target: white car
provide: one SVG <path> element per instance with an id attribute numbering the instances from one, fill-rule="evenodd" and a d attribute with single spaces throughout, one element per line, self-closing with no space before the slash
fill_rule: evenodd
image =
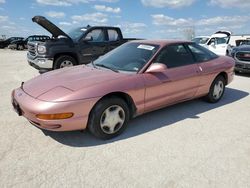
<path id="1" fill-rule="evenodd" d="M 228 44 L 231 34 L 231 32 L 229 31 L 219 31 L 215 33 L 214 33 L 207 42 L 205 46 L 207 48 L 211 51 L 217 54 L 218 55 L 227 55 L 228 53 L 227 48 L 228 50 Z"/>
<path id="2" fill-rule="evenodd" d="M 205 45 L 201 45 L 207 48 L 211 51 L 218 55 L 228 55 L 230 54 L 233 47 L 237 46 L 236 43 L 237 40 L 245 40 L 250 39 L 250 35 L 245 34 L 239 35 L 231 35 L 233 34 L 229 31 L 218 31 L 212 35 Z"/>

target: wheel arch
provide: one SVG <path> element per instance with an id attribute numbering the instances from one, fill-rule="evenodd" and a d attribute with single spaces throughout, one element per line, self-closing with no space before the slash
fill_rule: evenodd
<path id="1" fill-rule="evenodd" d="M 55 65 L 55 63 L 58 58 L 62 56 L 69 56 L 75 59 L 75 60 L 78 66 L 79 64 L 79 60 L 77 56 L 78 55 L 72 52 L 64 52 L 62 53 L 57 53 L 54 55 L 53 68 Z"/>
<path id="2" fill-rule="evenodd" d="M 101 100 L 109 98 L 116 97 L 120 98 L 125 101 L 128 106 L 129 110 L 130 120 L 135 114 L 137 109 L 135 104 L 131 96 L 128 94 L 124 92 L 113 92 L 109 93 L 100 98 L 94 105 L 91 110 L 89 114 L 89 118 L 91 114 L 97 103 L 99 103 Z"/>
<path id="3" fill-rule="evenodd" d="M 215 77 L 222 76 L 225 80 L 226 82 L 225 85 L 229 84 L 228 83 L 228 76 L 226 72 L 221 72 Z"/>

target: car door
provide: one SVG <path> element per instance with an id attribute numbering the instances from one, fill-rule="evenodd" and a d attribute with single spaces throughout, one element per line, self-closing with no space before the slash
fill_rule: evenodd
<path id="1" fill-rule="evenodd" d="M 216 38 L 212 38 L 208 44 L 208 49 L 213 52 L 219 55 L 226 55 L 227 47 L 228 46 L 227 42 L 227 38 L 224 37 L 220 38 L 214 37 Z"/>
<path id="2" fill-rule="evenodd" d="M 198 89 L 200 80 L 200 70 L 195 62 L 193 57 L 189 50 L 182 44 L 177 44 L 168 46 L 161 50 L 158 55 L 152 63 L 162 63 L 166 65 L 167 69 L 161 72 L 155 73 L 144 73 L 145 85 L 146 85 L 145 96 L 145 112 L 178 102 L 183 100 L 190 99 L 194 97 Z"/>
<path id="3" fill-rule="evenodd" d="M 80 41 L 80 49 L 82 57 L 82 60 L 84 64 L 88 63 L 96 59 L 100 56 L 105 54 L 107 45 L 107 42 L 105 32 L 102 28 L 96 28 L 92 30 L 91 30 L 86 34 L 85 38 L 92 38 L 92 40 L 90 41 L 84 41 L 84 39 Z"/>
<path id="4" fill-rule="evenodd" d="M 204 95 L 208 93 L 209 91 L 210 86 L 216 75 L 218 74 L 217 69 L 218 67 L 219 69 L 220 65 L 217 60 L 218 56 L 212 52 L 196 44 L 187 44 L 188 47 L 194 56 L 200 71 L 200 85 L 199 89 L 196 94 L 198 96 Z"/>

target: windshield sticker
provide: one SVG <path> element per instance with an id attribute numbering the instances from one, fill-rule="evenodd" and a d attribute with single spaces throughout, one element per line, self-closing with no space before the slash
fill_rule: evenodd
<path id="1" fill-rule="evenodd" d="M 136 48 L 148 50 L 152 50 L 156 47 L 153 46 L 147 45 L 140 44 L 142 45 L 140 45 Z"/>

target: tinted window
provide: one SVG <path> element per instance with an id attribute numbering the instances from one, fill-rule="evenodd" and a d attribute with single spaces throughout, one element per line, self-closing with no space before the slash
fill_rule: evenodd
<path id="1" fill-rule="evenodd" d="M 109 41 L 115 41 L 119 40 L 119 36 L 116 30 L 112 29 L 108 29 L 108 33 Z"/>
<path id="2" fill-rule="evenodd" d="M 188 46 L 191 51 L 195 57 L 196 61 L 199 62 L 209 61 L 210 60 L 218 57 L 218 56 L 209 50 L 199 45 L 195 44 L 188 44 Z"/>
<path id="3" fill-rule="evenodd" d="M 104 40 L 104 35 L 103 30 L 99 29 L 96 29 L 92 30 L 92 31 L 88 33 L 86 37 L 92 37 L 93 38 L 92 42 L 103 42 Z"/>
<path id="4" fill-rule="evenodd" d="M 166 64 L 166 65 L 168 68 L 172 68 L 176 67 L 183 66 L 195 63 L 192 55 L 182 44 L 178 44 L 176 45 L 172 45 L 168 46 L 161 50 L 161 51 L 154 62 Z"/>

